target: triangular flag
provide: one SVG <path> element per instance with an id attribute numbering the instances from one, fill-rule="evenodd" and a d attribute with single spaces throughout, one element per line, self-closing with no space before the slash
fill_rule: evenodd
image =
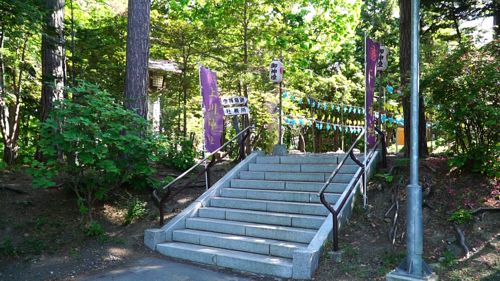
<path id="1" fill-rule="evenodd" d="M 392 86 L 388 85 L 386 87 L 387 91 L 391 94 L 394 92 L 394 88 Z"/>

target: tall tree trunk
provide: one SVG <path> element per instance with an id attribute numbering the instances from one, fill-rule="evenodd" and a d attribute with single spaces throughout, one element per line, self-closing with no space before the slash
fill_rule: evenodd
<path id="1" fill-rule="evenodd" d="M 28 39 L 28 35 L 25 34 L 23 44 L 21 48 L 19 66 L 11 68 L 12 93 L 14 94 L 14 100 L 9 102 L 10 101 L 4 99 L 5 91 L 5 81 L 4 77 L 6 69 L 5 68 L 2 54 L 0 51 L 0 131 L 3 138 L 4 149 L 3 154 L 3 161 L 9 165 L 14 164 L 17 158 L 19 146 L 18 145 L 20 120 L 20 111 L 22 86 L 23 68 L 21 67 L 25 62 L 25 58 Z M 2 29 L 0 27 L 0 50 L 3 46 L 5 37 Z M 19 67 L 19 73 L 15 70 Z"/>
<path id="2" fill-rule="evenodd" d="M 183 64 L 182 77 L 182 84 L 183 104 L 183 137 L 185 141 L 187 137 L 187 104 L 188 84 L 189 82 L 187 78 L 187 60 L 185 60 Z"/>
<path id="3" fill-rule="evenodd" d="M 493 21 L 494 35 L 494 39 L 496 39 L 496 40 L 500 38 L 500 1 L 496 0 L 495 0 L 493 6 L 493 17 L 494 23 Z"/>
<path id="4" fill-rule="evenodd" d="M 150 10 L 151 0 L 129 0 L 128 5 L 127 40 L 126 53 L 126 74 L 124 102 L 126 108 L 134 111 L 145 119 L 147 118 L 148 70 L 149 46 L 150 14 Z"/>
<path id="5" fill-rule="evenodd" d="M 402 100 L 404 119 L 404 138 L 405 148 L 404 153 L 405 157 L 409 157 L 410 151 L 410 114 L 411 110 L 409 86 L 410 86 L 411 49 L 411 0 L 399 0 L 400 16 L 400 74 L 401 90 L 403 95 Z M 427 146 L 425 124 L 425 108 L 422 96 L 420 96 L 419 101 L 419 156 L 422 157 L 428 155 Z"/>
<path id="6" fill-rule="evenodd" d="M 243 50 L 244 70 L 246 74 L 248 67 L 249 62 L 248 49 L 248 39 L 249 41 L 248 32 L 250 19 L 248 11 L 248 1 L 245 1 L 244 3 L 243 32 L 244 39 Z M 250 125 L 249 117 L 246 113 L 243 117 L 243 130 Z M 245 139 L 245 149 L 248 155 L 251 150 L 250 138 Z M 248 86 L 247 81 L 244 81 L 243 88 L 243 94 L 248 100 Z M 246 76 L 245 74 L 245 80 Z"/>
<path id="7" fill-rule="evenodd" d="M 65 0 L 45 0 L 45 6 L 48 12 L 45 22 L 45 28 L 42 37 L 42 78 L 41 113 L 40 119 L 45 122 L 53 106 L 54 101 L 62 99 L 64 90 L 64 76 L 65 78 L 64 67 L 64 10 Z"/>

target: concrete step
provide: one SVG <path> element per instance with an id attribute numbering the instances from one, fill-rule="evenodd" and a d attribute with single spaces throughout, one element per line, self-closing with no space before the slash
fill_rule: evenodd
<path id="1" fill-rule="evenodd" d="M 288 213 L 310 215 L 320 215 L 324 216 L 328 215 L 328 211 L 321 203 L 305 203 L 287 202 L 263 200 L 243 199 L 236 198 L 212 197 L 209 203 L 211 207 L 218 207 L 236 209 L 240 209 L 284 213 Z"/>
<path id="2" fill-rule="evenodd" d="M 344 156 L 343 154 L 333 154 L 331 155 L 300 155 L 278 156 L 263 156 L 257 157 L 256 162 L 258 164 L 337 164 L 341 161 Z M 346 160 L 346 164 L 354 164 L 354 162 L 350 157 Z M 360 155 L 356 155 L 357 159 L 362 160 L 364 156 Z"/>
<path id="3" fill-rule="evenodd" d="M 311 203 L 319 203 L 320 201 L 318 194 L 315 192 L 300 192 L 296 191 L 276 190 L 267 190 L 245 189 L 236 188 L 230 187 L 232 188 L 225 188 L 221 189 L 220 197 L 235 198 L 254 199 L 276 201 L 300 202 Z M 337 201 L 340 196 L 340 194 L 329 193 L 325 193 L 325 197 L 331 204 Z"/>
<path id="4" fill-rule="evenodd" d="M 260 224 L 225 220 L 202 218 L 190 218 L 186 220 L 186 228 L 191 229 L 230 234 L 259 238 L 263 238 L 302 243 L 309 243 L 317 231 L 309 229 Z"/>
<path id="5" fill-rule="evenodd" d="M 324 183 L 331 173 L 301 173 L 279 172 L 261 172 L 245 171 L 241 171 L 239 175 L 240 179 L 255 180 L 263 180 L 286 181 L 291 181 L 314 182 L 322 182 Z M 338 174 L 335 178 L 335 182 L 344 183 L 348 183 L 352 178 L 354 174 Z"/>
<path id="6" fill-rule="evenodd" d="M 236 188 L 255 189 L 259 190 L 263 189 L 268 190 L 284 190 L 295 191 L 314 192 L 318 192 L 323 187 L 324 183 L 312 182 L 288 181 L 278 181 L 256 180 L 232 179 L 229 186 Z M 331 192 L 339 193 L 343 192 L 347 185 L 346 183 L 340 183 L 336 178 L 333 179 L 333 183 L 329 185 L 326 191 Z"/>
<path id="7" fill-rule="evenodd" d="M 230 234 L 185 229 L 183 230 L 177 230 L 173 232 L 173 241 L 181 242 L 200 245 L 247 252 L 282 257 L 289 258 L 293 258 L 293 250 L 301 248 L 306 248 L 307 244 L 296 243 L 292 242 L 250 237 Z"/>
<path id="8" fill-rule="evenodd" d="M 224 219 L 226 220 L 247 222 L 260 223 L 270 225 L 276 225 L 314 229 L 319 229 L 326 218 L 323 216 L 317 216 L 293 214 L 278 213 L 257 211 L 234 209 L 210 207 L 205 207 L 198 210 L 198 216 L 204 218 Z"/>
<path id="9" fill-rule="evenodd" d="M 336 169 L 337 165 L 335 164 L 249 164 L 249 171 L 258 172 L 305 172 L 309 173 L 313 172 L 326 173 L 332 173 Z M 339 170 L 341 174 L 345 173 L 349 174 L 353 174 L 359 169 L 359 165 L 345 165 Z"/>
<path id="10" fill-rule="evenodd" d="M 176 258 L 188 260 L 201 263 L 229 268 L 263 274 L 273 275 L 284 278 L 290 278 L 292 275 L 292 260 L 278 257 L 224 249 L 206 246 L 175 242 L 161 243 L 157 245 L 157 251 L 165 255 Z"/>

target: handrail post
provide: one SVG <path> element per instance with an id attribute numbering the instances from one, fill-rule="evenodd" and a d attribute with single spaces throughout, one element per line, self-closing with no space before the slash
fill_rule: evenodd
<path id="1" fill-rule="evenodd" d="M 387 167 L 387 149 L 386 138 L 385 133 L 381 130 L 375 127 L 376 132 L 379 134 L 380 139 L 382 146 L 382 167 L 385 168 Z"/>
<path id="2" fill-rule="evenodd" d="M 204 173 L 205 177 L 205 184 L 206 190 L 208 190 L 210 186 L 209 171 L 209 165 L 205 163 L 205 169 Z"/>
<path id="3" fill-rule="evenodd" d="M 210 185 L 209 182 L 209 177 L 208 172 L 209 166 L 205 160 L 204 164 L 205 170 L 204 168 L 205 184 L 206 190 L 208 190 Z"/>
<path id="4" fill-rule="evenodd" d="M 334 232 L 332 236 L 333 236 L 333 250 L 334 252 L 338 252 L 339 250 L 338 236 L 339 228 L 338 219 L 338 215 L 336 211 L 332 214 L 333 222 L 333 230 Z"/>

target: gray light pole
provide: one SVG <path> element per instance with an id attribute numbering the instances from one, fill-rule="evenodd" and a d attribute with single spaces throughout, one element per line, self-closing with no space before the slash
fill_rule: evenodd
<path id="1" fill-rule="evenodd" d="M 419 20 L 420 0 L 412 0 L 411 3 L 411 116 L 410 120 L 411 124 L 410 155 L 410 181 L 407 187 L 407 253 L 405 261 L 397 268 L 386 276 L 387 280 L 437 280 L 437 276 L 433 274 L 430 269 L 423 260 L 423 232 L 422 209 L 422 190 L 419 184 L 419 158 L 418 144 L 419 138 L 418 134 L 419 122 Z"/>

